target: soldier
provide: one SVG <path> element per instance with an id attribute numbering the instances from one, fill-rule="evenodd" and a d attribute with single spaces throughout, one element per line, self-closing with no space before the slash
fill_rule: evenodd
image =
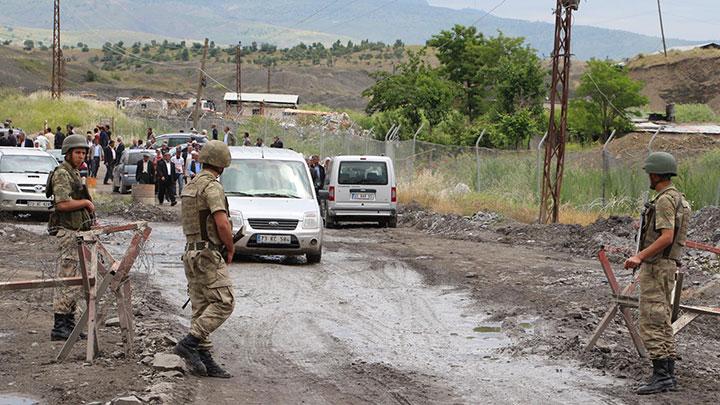
<path id="1" fill-rule="evenodd" d="M 690 212 L 690 206 L 682 194 L 672 184 L 671 178 L 677 175 L 677 162 L 671 154 L 664 152 L 650 153 L 643 167 L 650 177 L 650 188 L 656 191 L 656 196 L 646 207 L 640 242 L 640 251 L 625 262 L 625 269 L 640 267 L 640 318 L 639 323 L 640 333 L 653 365 L 653 372 L 650 382 L 636 390 L 639 395 L 652 394 L 677 389 L 677 383 L 674 372 L 676 353 L 671 317 L 672 308 L 670 300 L 675 274 L 680 264 L 680 260 L 685 243 Z"/>
<path id="2" fill-rule="evenodd" d="M 59 247 L 58 277 L 78 277 L 78 263 L 76 235 L 77 231 L 89 231 L 93 223 L 94 205 L 80 177 L 79 169 L 85 160 L 89 147 L 84 137 L 80 135 L 70 135 L 63 140 L 62 149 L 65 161 L 53 171 L 49 178 L 46 193 L 48 197 L 53 196 L 55 209 L 51 216 L 48 224 L 49 232 L 57 236 Z M 55 289 L 54 296 L 54 326 L 51 333 L 51 340 L 66 340 L 75 326 L 75 313 L 77 301 L 81 296 L 81 287 L 60 287 Z"/>
<path id="3" fill-rule="evenodd" d="M 225 261 L 231 264 L 234 253 L 234 244 L 228 204 L 222 185 L 218 180 L 224 169 L 230 165 L 231 159 L 229 148 L 221 141 L 211 140 L 203 147 L 198 158 L 203 168 L 189 183 L 181 193 L 183 230 L 187 240 L 183 261 L 188 285 L 188 290 L 193 309 L 190 332 L 175 347 L 175 352 L 186 360 L 191 372 L 197 375 L 224 378 L 231 378 L 230 374 L 219 366 L 211 356 L 209 335 L 225 322 L 234 310 L 234 298 L 232 282 L 229 277 Z M 221 254 L 222 246 L 227 249 L 225 255 Z"/>

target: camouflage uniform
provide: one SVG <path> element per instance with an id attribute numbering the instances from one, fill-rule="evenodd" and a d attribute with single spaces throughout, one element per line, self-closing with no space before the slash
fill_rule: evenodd
<path id="1" fill-rule="evenodd" d="M 188 285 L 188 290 L 193 309 L 190 334 L 200 340 L 199 350 L 208 350 L 211 346 L 209 335 L 224 323 L 234 310 L 233 286 L 223 257 L 219 250 L 222 244 L 217 231 L 213 217 L 214 212 L 222 211 L 229 213 L 228 203 L 222 186 L 214 174 L 204 168 L 182 191 L 182 207 L 183 230 L 187 240 L 186 251 L 182 258 Z"/>
<path id="2" fill-rule="evenodd" d="M 671 295 L 676 272 L 679 266 L 682 250 L 685 244 L 688 222 L 690 214 L 690 207 L 683 194 L 674 187 L 670 186 L 660 192 L 651 203 L 645 215 L 645 226 L 643 230 L 641 249 L 645 249 L 658 239 L 663 229 L 669 229 L 674 230 L 673 244 L 664 251 L 652 258 L 644 260 L 640 268 L 640 333 L 651 359 L 676 359 L 675 343 L 671 321 L 672 310 L 671 303 Z"/>
<path id="3" fill-rule="evenodd" d="M 86 208 L 70 212 L 55 212 L 51 214 L 51 218 L 49 223 L 50 231 L 57 231 L 57 239 L 59 256 L 58 258 L 57 277 L 77 277 L 79 273 L 76 235 L 78 231 L 86 231 L 91 229 L 92 219 Z M 78 170 L 74 169 L 66 160 L 52 173 L 52 192 L 55 204 L 67 201 L 85 199 L 89 196 L 83 195 L 83 184 Z M 53 305 L 55 314 L 71 314 L 75 312 L 78 299 L 82 299 L 82 291 L 80 287 L 57 287 L 54 291 L 54 301 Z"/>

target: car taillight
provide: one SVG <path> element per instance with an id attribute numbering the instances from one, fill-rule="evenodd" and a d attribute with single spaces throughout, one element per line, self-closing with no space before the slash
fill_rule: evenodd
<path id="1" fill-rule="evenodd" d="M 335 187 L 333 186 L 329 186 L 328 191 L 329 197 L 328 195 L 328 200 L 331 201 L 335 201 Z"/>
<path id="2" fill-rule="evenodd" d="M 397 201 L 397 191 L 396 187 L 392 187 L 391 190 L 391 202 L 396 203 Z"/>

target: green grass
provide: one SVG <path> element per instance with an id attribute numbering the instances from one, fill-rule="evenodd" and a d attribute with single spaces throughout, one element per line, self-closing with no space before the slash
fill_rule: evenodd
<path id="1" fill-rule="evenodd" d="M 678 104 L 676 107 L 676 121 L 682 123 L 720 123 L 720 114 L 716 114 L 707 104 Z"/>

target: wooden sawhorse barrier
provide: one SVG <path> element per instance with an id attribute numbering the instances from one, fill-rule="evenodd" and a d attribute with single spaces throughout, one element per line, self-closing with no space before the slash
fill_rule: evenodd
<path id="1" fill-rule="evenodd" d="M 629 309 L 639 307 L 639 298 L 633 295 L 640 275 L 634 277 L 630 284 L 621 289 L 603 246 L 597 255 L 609 283 L 612 294 L 612 303 L 601 320 L 591 337 L 585 349 L 587 351 L 592 349 L 602 334 L 619 311 L 623 318 L 639 356 L 643 358 L 647 357 L 646 349 L 640 337 Z M 720 316 L 720 308 L 700 306 L 692 306 L 680 304 L 682 299 L 688 299 L 698 296 L 712 287 L 719 284 L 717 279 L 700 288 L 686 291 L 684 294 L 682 290 L 684 273 L 679 270 L 676 274 L 675 285 L 672 294 L 672 325 L 674 334 L 678 333 L 701 315 Z M 708 251 L 720 255 L 720 248 L 696 242 L 686 241 L 686 248 Z"/>
<path id="2" fill-rule="evenodd" d="M 71 334 L 56 357 L 56 361 L 61 362 L 66 359 L 75 343 L 79 340 L 82 330 L 87 326 L 87 341 L 86 360 L 91 363 L 100 349 L 97 334 L 97 325 L 103 321 L 104 315 L 99 302 L 109 288 L 115 295 L 125 354 L 128 358 L 134 355 L 133 345 L 134 339 L 134 321 L 131 298 L 131 286 L 129 280 L 129 273 L 143 245 L 149 237 L 151 229 L 145 221 L 118 226 L 108 226 L 96 228 L 89 231 L 77 233 L 78 251 L 80 276 L 76 277 L 8 282 L 0 283 L 0 291 L 46 288 L 53 288 L 59 286 L 83 286 L 87 306 Z M 120 261 L 116 261 L 100 242 L 99 237 L 123 231 L 134 231 L 134 235 L 124 256 Z"/>

